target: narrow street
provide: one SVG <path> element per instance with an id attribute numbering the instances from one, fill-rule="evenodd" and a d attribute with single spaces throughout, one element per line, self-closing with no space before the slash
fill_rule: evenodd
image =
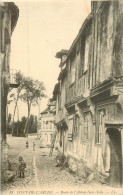
<path id="1" fill-rule="evenodd" d="M 7 137 L 7 141 L 8 143 L 10 148 L 9 153 L 10 162 L 18 162 L 18 157 L 21 155 L 26 163 L 26 165 L 25 178 L 23 178 L 15 177 L 14 181 L 12 182 L 2 184 L 2 195 L 5 194 L 10 194 L 11 191 L 28 191 L 41 188 L 39 189 L 43 190 L 50 189 L 55 189 L 56 187 L 62 190 L 64 189 L 71 190 L 71 187 L 76 189 L 84 189 L 89 190 L 99 188 L 103 188 L 107 189 L 105 185 L 103 186 L 99 184 L 83 184 L 81 179 L 71 173 L 69 173 L 69 171 L 65 169 L 61 169 L 61 167 L 56 167 L 56 161 L 55 159 L 56 153 L 54 150 L 53 156 L 49 158 L 49 153 L 50 149 L 48 148 L 40 148 L 40 143 L 36 139 L 36 138 L 30 136 L 28 139 L 29 143 L 29 147 L 30 148 L 26 149 L 26 138 Z M 36 147 L 34 152 L 33 150 L 33 142 L 35 139 Z"/>

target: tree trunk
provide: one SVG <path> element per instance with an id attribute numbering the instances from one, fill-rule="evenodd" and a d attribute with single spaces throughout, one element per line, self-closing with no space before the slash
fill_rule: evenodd
<path id="1" fill-rule="evenodd" d="M 24 130 L 24 135 L 26 135 L 27 129 L 27 119 L 26 122 Z"/>
<path id="2" fill-rule="evenodd" d="M 19 133 L 19 113 L 18 104 L 17 107 L 17 115 L 18 119 L 17 130 L 17 137 Z"/>
<path id="3" fill-rule="evenodd" d="M 26 125 L 27 125 L 26 133 L 26 137 L 28 137 L 29 128 L 29 124 L 30 114 L 31 107 L 31 103 L 28 102 L 27 104 L 28 108 L 28 114 L 27 121 Z"/>
<path id="4" fill-rule="evenodd" d="M 18 92 L 16 101 L 14 111 L 13 116 L 13 120 L 12 131 L 12 136 L 13 134 L 14 128 L 13 124 L 14 126 L 14 119 L 17 106 L 18 100 L 19 100 L 19 96 L 20 92 Z"/>

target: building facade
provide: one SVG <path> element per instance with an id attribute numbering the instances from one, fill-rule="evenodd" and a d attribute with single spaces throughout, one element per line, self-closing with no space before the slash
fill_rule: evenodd
<path id="1" fill-rule="evenodd" d="M 11 43 L 11 37 L 17 22 L 19 14 L 19 12 L 18 8 L 14 3 L 10 2 L 1 2 L 0 5 L 0 58 L 1 76 L 1 128 L 2 138 L 2 142 L 6 142 L 6 113 L 7 95 L 10 87 L 11 82 L 10 81 L 10 61 Z"/>
<path id="2" fill-rule="evenodd" d="M 1 2 L 0 5 L 0 65 L 1 89 L 1 129 L 2 147 L 2 171 L 7 170 L 9 165 L 8 162 L 8 155 L 7 150 L 8 152 L 8 147 L 6 143 L 6 122 L 7 120 L 6 115 L 7 115 L 6 111 L 7 101 L 7 97 L 10 87 L 13 87 L 12 83 L 9 81 L 11 81 L 10 76 L 10 61 L 11 43 L 11 39 L 12 33 L 16 25 L 18 19 L 19 13 L 18 7 L 13 3 L 11 2 Z"/>
<path id="3" fill-rule="evenodd" d="M 68 52 L 64 53 L 62 50 L 56 54 L 56 57 L 61 59 L 60 65 L 61 69 L 58 79 L 58 83 L 55 85 L 53 93 L 56 101 L 56 123 L 58 134 L 57 138 L 59 141 L 59 150 L 66 155 L 79 159 L 83 159 L 87 164 L 90 167 L 96 166 L 97 170 L 102 174 L 108 177 L 111 185 L 115 186 L 119 186 L 123 185 L 123 56 L 123 28 L 122 24 L 123 18 L 123 2 L 119 1 L 92 1 L 91 6 L 91 12 L 84 22 L 76 38 L 72 44 Z"/>
<path id="4" fill-rule="evenodd" d="M 40 135 L 41 145 L 44 146 L 50 146 L 52 142 L 53 135 L 55 131 L 55 128 L 54 123 L 55 117 L 56 107 L 55 102 L 49 101 L 49 102 L 46 109 L 42 112 L 41 113 L 40 115 L 41 129 L 39 133 Z"/>

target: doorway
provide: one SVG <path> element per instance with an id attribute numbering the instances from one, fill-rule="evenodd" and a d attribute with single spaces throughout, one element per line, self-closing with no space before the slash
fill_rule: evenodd
<path id="1" fill-rule="evenodd" d="M 111 185 L 115 187 L 121 187 L 122 179 L 122 159 L 121 142 L 121 133 L 118 129 L 110 128 L 112 129 L 107 129 L 106 133 L 109 135 L 110 147 L 110 168 L 109 181 L 110 185 Z"/>

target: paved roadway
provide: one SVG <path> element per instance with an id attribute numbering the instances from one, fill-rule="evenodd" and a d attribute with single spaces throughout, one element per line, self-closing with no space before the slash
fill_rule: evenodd
<path id="1" fill-rule="evenodd" d="M 106 193 L 109 195 L 110 193 L 113 195 L 116 191 L 113 192 L 114 189 L 104 186 L 106 185 L 94 184 L 83 184 L 82 180 L 78 177 L 75 175 L 71 174 L 68 170 L 59 168 L 61 167 L 59 167 L 54 166 L 56 165 L 55 156 L 56 154 L 54 153 L 53 157 L 49 157 L 49 148 L 40 148 L 40 142 L 36 140 L 36 137 L 30 136 L 28 139 L 29 143 L 29 147 L 30 148 L 26 149 L 26 142 L 27 138 L 21 138 L 13 137 L 9 136 L 7 139 L 7 143 L 8 143 L 10 147 L 9 152 L 9 156 L 10 162 L 18 162 L 18 157 L 21 155 L 26 163 L 27 167 L 25 173 L 25 178 L 22 178 L 16 177 L 13 182 L 7 183 L 3 185 L 2 186 L 2 195 L 13 194 L 13 195 L 24 194 L 58 194 L 77 194 L 81 195 L 86 194 L 86 195 L 91 194 L 95 195 L 106 194 Z M 33 151 L 33 142 L 35 139 L 36 147 L 35 151 Z M 105 192 L 104 194 L 104 190 L 106 190 Z M 101 191 L 102 189 L 103 193 Z"/>

